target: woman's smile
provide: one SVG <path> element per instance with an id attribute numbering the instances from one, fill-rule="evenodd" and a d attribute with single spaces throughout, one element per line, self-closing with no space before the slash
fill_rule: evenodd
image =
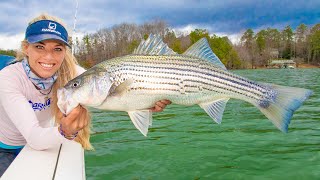
<path id="1" fill-rule="evenodd" d="M 47 69 L 51 69 L 54 65 L 55 64 L 43 63 L 39 63 L 43 68 Z"/>
<path id="2" fill-rule="evenodd" d="M 66 49 L 65 45 L 61 42 L 57 40 L 45 40 L 37 43 L 31 44 L 29 44 L 25 49 L 26 53 L 28 57 L 28 62 L 33 73 L 42 78 L 48 78 L 52 76 L 57 72 L 61 65 L 65 57 Z"/>

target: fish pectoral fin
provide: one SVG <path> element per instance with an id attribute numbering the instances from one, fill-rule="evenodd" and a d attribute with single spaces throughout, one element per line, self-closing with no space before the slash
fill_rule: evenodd
<path id="1" fill-rule="evenodd" d="M 109 93 L 113 96 L 120 96 L 127 91 L 130 86 L 134 81 L 133 79 L 128 79 L 126 80 L 122 83 L 117 86 L 113 87 L 113 89 L 111 93 Z"/>
<path id="2" fill-rule="evenodd" d="M 129 116 L 131 120 L 137 129 L 145 136 L 147 136 L 149 125 L 151 125 L 152 121 L 152 111 L 148 110 L 140 110 L 136 111 L 128 111 Z"/>
<path id="3" fill-rule="evenodd" d="M 200 107 L 204 109 L 209 116 L 217 123 L 220 124 L 222 120 L 223 113 L 226 105 L 229 99 L 230 98 L 226 98 L 222 99 L 219 99 L 212 102 L 207 103 L 203 103 L 199 104 Z"/>

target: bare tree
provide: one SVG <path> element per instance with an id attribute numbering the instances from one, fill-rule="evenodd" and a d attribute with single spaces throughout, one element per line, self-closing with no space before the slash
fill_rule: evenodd
<path id="1" fill-rule="evenodd" d="M 166 33 L 168 28 L 166 23 L 161 20 L 154 20 L 154 21 L 143 24 L 139 26 L 135 24 L 124 23 L 108 28 L 100 29 L 95 33 L 87 35 L 80 41 L 78 40 L 75 45 L 76 51 L 76 56 L 80 62 L 86 66 L 91 66 L 104 60 L 110 59 L 114 57 L 125 55 L 131 53 L 135 47 L 137 47 L 140 41 L 147 35 L 152 33 L 155 34 L 159 34 L 163 37 Z"/>

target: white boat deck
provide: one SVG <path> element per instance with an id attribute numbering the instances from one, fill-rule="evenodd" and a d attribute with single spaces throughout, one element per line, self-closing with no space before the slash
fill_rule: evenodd
<path id="1" fill-rule="evenodd" d="M 84 151 L 81 145 L 75 142 L 71 141 L 70 142 L 62 144 L 61 147 L 57 147 L 55 148 L 42 151 L 33 150 L 30 146 L 26 145 L 19 154 L 6 171 L 1 178 L 1 180 L 19 180 L 23 179 L 42 180 L 85 180 L 85 170 Z"/>

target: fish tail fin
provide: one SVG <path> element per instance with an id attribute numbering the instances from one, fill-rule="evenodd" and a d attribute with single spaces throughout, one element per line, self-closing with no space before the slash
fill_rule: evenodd
<path id="1" fill-rule="evenodd" d="M 310 90 L 301 88 L 289 87 L 271 84 L 266 85 L 269 86 L 275 93 L 273 100 L 268 102 L 266 106 L 260 103 L 260 105 L 258 102 L 257 106 L 262 113 L 280 130 L 283 132 L 287 132 L 289 124 L 293 115 L 294 111 L 298 109 L 303 103 L 313 92 Z"/>

